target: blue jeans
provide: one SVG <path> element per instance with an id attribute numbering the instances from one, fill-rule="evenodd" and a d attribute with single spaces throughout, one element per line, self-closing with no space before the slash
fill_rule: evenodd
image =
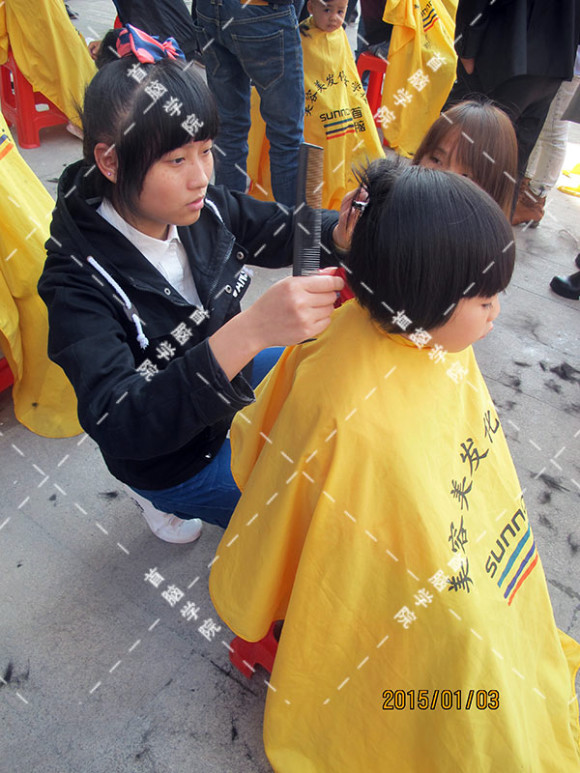
<path id="1" fill-rule="evenodd" d="M 232 190 L 245 191 L 247 187 L 246 163 L 248 151 L 248 134 L 250 126 L 250 104 L 251 84 L 255 85 L 261 97 L 261 112 L 266 124 L 266 134 L 270 144 L 270 166 L 274 197 L 280 203 L 291 207 L 295 203 L 298 147 L 303 138 L 304 90 L 302 52 L 295 5 L 243 5 L 240 0 L 197 0 L 198 37 L 206 69 L 208 84 L 216 100 L 221 124 L 216 143 L 216 182 Z"/>
<path id="2" fill-rule="evenodd" d="M 213 524 L 226 528 L 240 496 L 240 492 L 235 483 L 230 469 L 231 455 L 230 441 L 227 437 L 222 446 L 211 462 L 202 470 L 184 483 L 166 489 L 155 491 L 132 488 L 136 492 L 150 501 L 158 509 L 164 512 L 173 514 L 185 520 L 196 517 Z M 272 347 L 259 353 L 253 360 L 252 387 L 256 387 L 273 367 L 283 351 L 283 347 Z"/>

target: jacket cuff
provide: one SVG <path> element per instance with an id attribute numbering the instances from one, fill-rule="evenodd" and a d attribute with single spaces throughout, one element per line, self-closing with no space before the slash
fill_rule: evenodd
<path id="1" fill-rule="evenodd" d="M 201 351 L 195 359 L 196 368 L 193 376 L 194 382 L 197 386 L 195 393 L 196 402 L 202 405 L 208 424 L 212 424 L 224 417 L 232 414 L 254 401 L 254 393 L 250 385 L 241 373 L 237 374 L 231 383 L 217 361 L 207 339 L 200 345 Z M 198 358 L 201 354 L 201 362 Z"/>

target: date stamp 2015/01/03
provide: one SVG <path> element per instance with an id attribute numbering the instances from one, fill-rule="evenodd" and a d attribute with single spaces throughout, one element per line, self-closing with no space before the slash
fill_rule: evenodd
<path id="1" fill-rule="evenodd" d="M 433 710 L 438 709 L 449 710 L 453 709 L 460 710 L 497 710 L 500 706 L 500 695 L 498 690 L 464 690 L 460 689 L 452 691 L 447 689 L 391 690 L 387 689 L 382 692 L 383 703 L 382 707 L 383 711 L 402 710 Z"/>

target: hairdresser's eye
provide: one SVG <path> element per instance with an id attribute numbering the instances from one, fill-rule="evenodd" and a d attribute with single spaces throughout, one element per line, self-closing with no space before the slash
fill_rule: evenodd
<path id="1" fill-rule="evenodd" d="M 177 166 L 181 164 L 185 161 L 185 157 L 181 156 L 176 156 L 178 157 L 173 157 L 168 159 L 168 162 L 172 165 L 173 165 Z"/>
<path id="2" fill-rule="evenodd" d="M 490 302 L 482 304 L 483 308 L 490 309 L 494 308 L 493 307 L 493 302 Z"/>
<path id="3" fill-rule="evenodd" d="M 206 156 L 211 154 L 213 149 L 213 144 L 211 144 L 203 150 L 203 154 Z"/>
<path id="4" fill-rule="evenodd" d="M 441 163 L 440 158 L 434 155 L 431 155 L 429 158 L 430 162 L 436 165 L 438 165 Z"/>

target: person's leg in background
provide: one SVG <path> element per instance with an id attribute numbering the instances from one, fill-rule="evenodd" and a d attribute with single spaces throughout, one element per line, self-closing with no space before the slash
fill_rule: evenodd
<path id="1" fill-rule="evenodd" d="M 508 79 L 485 95 L 508 113 L 516 133 L 518 148 L 518 182 L 514 196 L 513 207 L 515 209 L 521 181 L 524 175 L 530 155 L 540 133 L 551 103 L 561 83 L 561 79 L 552 78 L 542 76 L 522 75 Z M 460 74 L 464 67 L 458 63 L 458 80 L 454 86 L 445 106 L 453 102 L 452 97 L 463 92 L 463 99 L 472 96 L 467 90 L 469 85 L 476 86 L 478 80 L 476 71 L 472 75 Z"/>
<path id="2" fill-rule="evenodd" d="M 563 81 L 560 86 L 551 104 L 541 132 L 530 156 L 512 221 L 513 225 L 528 222 L 534 228 L 543 217 L 546 198 L 558 180 L 565 160 L 568 132 L 568 122 L 560 120 L 580 80 L 578 75 L 571 81 Z"/>
<path id="3" fill-rule="evenodd" d="M 245 32 L 233 30 L 232 35 L 238 47 L 245 69 L 249 74 L 260 95 L 260 110 L 266 125 L 266 135 L 270 144 L 270 164 L 273 193 L 277 202 L 287 206 L 294 206 L 296 196 L 298 157 L 298 148 L 303 136 L 304 106 L 304 79 L 301 42 L 294 5 L 281 6 L 270 16 L 270 29 L 275 31 L 264 41 L 255 40 Z M 263 48 L 266 41 L 267 49 Z"/>
<path id="4" fill-rule="evenodd" d="M 302 138 L 304 103 L 302 52 L 294 4 L 284 5 L 270 5 L 264 0 L 254 0 L 242 5 L 240 0 L 196 0 L 197 16 L 209 86 L 215 96 L 220 116 L 221 127 L 216 143 L 218 147 L 216 171 L 216 181 L 234 190 L 245 190 L 247 186 L 246 164 L 250 121 L 250 80 L 261 95 L 261 110 L 266 123 L 266 132 L 271 145 L 270 156 L 274 197 L 282 204 L 292 206 L 295 202 L 298 150 Z"/>
<path id="5" fill-rule="evenodd" d="M 199 41 L 206 70 L 207 82 L 216 102 L 220 119 L 219 131 L 215 143 L 216 148 L 215 155 L 216 160 L 215 175 L 216 184 L 224 185 L 230 190 L 245 192 L 247 187 L 247 178 L 245 172 L 248 147 L 248 134 L 250 126 L 250 80 L 236 55 L 230 50 L 228 36 L 222 36 L 222 27 L 227 23 L 229 13 L 220 0 L 216 3 L 197 0 L 196 9 Z"/>

